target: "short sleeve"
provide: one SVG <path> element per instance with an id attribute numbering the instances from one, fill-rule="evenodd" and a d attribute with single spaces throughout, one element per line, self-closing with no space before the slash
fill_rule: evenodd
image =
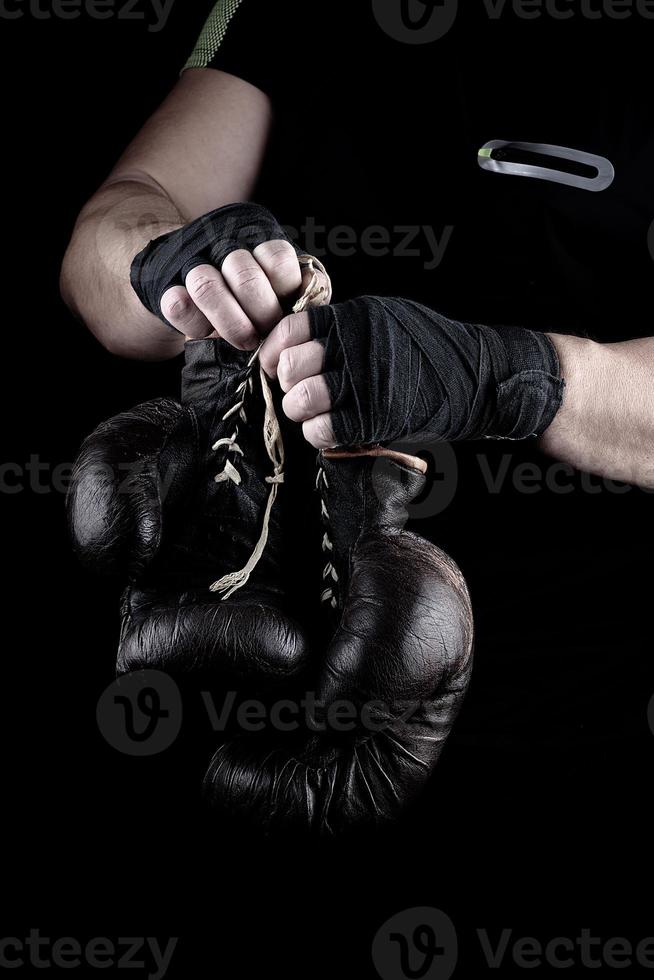
<path id="1" fill-rule="evenodd" d="M 183 69 L 198 68 L 214 68 L 239 77 L 272 96 L 285 80 L 284 75 L 289 73 L 297 64 L 298 54 L 294 47 L 294 24 L 299 23 L 294 17 L 300 6 L 298 0 L 219 0 L 214 5 L 192 52 Z"/>

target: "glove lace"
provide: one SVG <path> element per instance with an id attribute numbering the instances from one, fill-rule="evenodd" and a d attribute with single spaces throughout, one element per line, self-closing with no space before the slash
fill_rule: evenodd
<path id="1" fill-rule="evenodd" d="M 248 362 L 245 377 L 236 390 L 238 399 L 222 418 L 225 422 L 236 415 L 237 419 L 232 436 L 219 439 L 211 448 L 216 451 L 225 448 L 227 455 L 232 454 L 236 458 L 245 454 L 238 444 L 239 421 L 248 424 L 245 406 L 247 394 L 254 392 L 254 370 L 257 363 L 259 368 L 259 380 L 265 404 L 263 431 L 264 444 L 269 458 L 273 466 L 273 473 L 265 477 L 265 481 L 270 487 L 262 524 L 261 534 L 249 559 L 242 569 L 228 573 L 210 585 L 210 591 L 220 593 L 222 601 L 228 598 L 245 584 L 264 553 L 268 538 L 271 512 L 280 486 L 284 481 L 284 444 L 271 390 L 267 376 L 259 363 L 261 343 Z M 308 307 L 331 299 L 331 283 L 322 263 L 312 256 L 302 255 L 299 259 L 301 267 L 310 269 L 312 275 L 311 280 L 293 308 L 293 313 L 303 313 Z M 241 482 L 241 476 L 233 462 L 227 457 L 222 470 L 213 478 L 217 482 L 232 481 L 238 486 Z M 319 271 L 326 277 L 326 284 L 320 284 Z"/>
<path id="2" fill-rule="evenodd" d="M 333 552 L 333 545 L 329 533 L 330 516 L 325 501 L 325 491 L 329 489 L 329 483 L 323 466 L 319 461 L 316 482 L 316 488 L 320 495 L 321 515 L 323 522 L 327 528 L 323 535 L 322 544 L 323 553 L 329 554 Z M 328 560 L 324 567 L 322 577 L 324 582 L 329 582 L 321 593 L 321 602 L 328 602 L 333 609 L 338 608 L 339 603 L 337 587 L 339 581 L 337 572 L 332 562 Z"/>
<path id="3" fill-rule="evenodd" d="M 253 392 L 253 369 L 259 353 L 260 345 L 248 362 L 246 376 L 236 389 L 236 394 L 242 396 L 222 417 L 222 421 L 226 421 L 237 413 L 240 420 L 247 424 L 247 416 L 245 410 L 245 400 L 247 392 Z M 212 450 L 217 451 L 226 446 L 226 453 L 233 453 L 243 456 L 244 454 L 237 441 L 238 437 L 239 427 L 238 420 L 231 436 L 220 439 L 212 445 Z M 218 483 L 230 480 L 239 486 L 241 482 L 241 475 L 229 459 L 226 459 L 223 469 L 213 479 Z"/>
<path id="4" fill-rule="evenodd" d="M 226 574 L 210 585 L 210 591 L 221 593 L 221 599 L 227 599 L 246 583 L 263 554 L 268 540 L 270 517 L 279 487 L 284 482 L 284 445 L 269 383 L 263 369 L 259 363 L 259 379 L 265 403 L 265 413 L 263 427 L 263 437 L 266 450 L 273 467 L 273 474 L 265 477 L 265 481 L 270 487 L 262 524 L 261 534 L 249 559 L 243 568 Z M 221 419 L 226 421 L 235 414 L 246 424 L 245 400 L 247 392 L 254 391 L 253 372 L 259 357 L 260 345 L 248 363 L 248 374 L 236 391 L 242 397 Z M 226 446 L 226 452 L 244 456 L 238 442 L 238 423 L 231 436 L 217 441 L 212 448 L 217 450 Z M 222 470 L 214 477 L 216 483 L 230 479 L 238 486 L 241 482 L 241 475 L 231 461 L 227 459 Z"/>

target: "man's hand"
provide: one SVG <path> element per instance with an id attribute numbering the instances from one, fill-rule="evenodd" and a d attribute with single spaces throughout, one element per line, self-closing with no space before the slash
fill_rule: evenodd
<path id="1" fill-rule="evenodd" d="M 555 349 L 547 336 L 516 328 L 493 328 L 454 321 L 409 300 L 362 296 L 350 302 L 317 308 L 284 318 L 266 339 L 259 358 L 268 375 L 276 377 L 285 393 L 283 408 L 288 417 L 303 424 L 304 437 L 316 448 L 390 442 L 418 437 L 440 440 L 469 439 L 485 437 L 520 439 L 541 434 L 548 427 L 561 404 L 563 385 Z"/>
<path id="2" fill-rule="evenodd" d="M 186 275 L 184 285 L 175 285 L 167 289 L 161 299 L 161 312 L 169 324 L 189 339 L 200 339 L 216 333 L 239 349 L 254 349 L 260 341 L 260 336 L 267 334 L 283 316 L 282 303 L 292 297 L 300 288 L 302 281 L 301 269 L 293 246 L 285 240 L 276 239 L 259 244 L 252 252 L 245 249 L 236 249 L 227 256 L 220 269 L 210 264 L 199 264 Z"/>
<path id="3" fill-rule="evenodd" d="M 61 291 L 66 303 L 109 351 L 120 356 L 158 361 L 179 355 L 183 347 L 184 334 L 166 327 L 140 303 L 130 283 L 130 267 L 134 258 L 153 238 L 184 226 L 200 216 L 230 202 L 248 200 L 254 191 L 272 122 L 272 107 L 267 96 L 249 83 L 217 70 L 192 69 L 185 71 L 175 87 L 127 149 L 106 180 L 80 213 L 62 268 Z"/>
<path id="4" fill-rule="evenodd" d="M 213 211 L 178 229 L 153 240 L 133 260 L 131 272 L 132 286 L 145 308 L 189 339 L 198 339 L 217 334 L 239 349 L 254 349 L 284 314 L 282 304 L 298 292 L 302 284 L 302 272 L 297 250 L 272 214 L 264 208 L 254 204 L 233 204 Z"/>
<path id="5" fill-rule="evenodd" d="M 282 404 L 285 413 L 289 419 L 302 423 L 303 433 L 306 440 L 317 449 L 330 448 L 337 444 L 330 413 L 332 406 L 331 396 L 325 379 L 322 374 L 325 361 L 325 349 L 322 343 L 313 339 L 309 312 L 286 316 L 275 328 L 265 341 L 260 354 L 260 363 L 271 378 L 276 378 L 285 394 Z"/>

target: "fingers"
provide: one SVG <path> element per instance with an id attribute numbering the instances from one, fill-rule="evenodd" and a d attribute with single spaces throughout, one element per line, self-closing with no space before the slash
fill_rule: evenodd
<path id="1" fill-rule="evenodd" d="M 323 413 L 312 418 L 304 422 L 302 426 L 304 438 L 316 449 L 325 449 L 332 448 L 338 444 L 332 427 L 331 417 L 328 413 Z"/>
<path id="2" fill-rule="evenodd" d="M 289 419 L 296 422 L 302 422 L 322 413 L 328 412 L 331 407 L 331 400 L 327 384 L 322 374 L 301 380 L 284 397 L 282 401 L 282 408 Z"/>
<path id="3" fill-rule="evenodd" d="M 186 278 L 186 287 L 193 302 L 217 331 L 219 335 L 238 349 L 247 350 L 254 350 L 259 342 L 259 336 L 252 322 L 239 304 L 237 298 L 233 295 L 221 273 L 211 265 L 202 265 L 193 269 Z"/>
<path id="4" fill-rule="evenodd" d="M 250 350 L 255 348 L 261 340 L 284 317 L 280 301 L 295 294 L 302 287 L 302 272 L 294 247 L 284 240 L 272 240 L 261 244 L 251 253 L 245 249 L 236 249 L 227 256 L 220 270 L 207 263 L 193 269 L 186 278 L 185 287 L 175 286 L 165 292 L 161 302 L 161 312 L 169 322 L 189 339 L 201 339 L 215 332 L 238 349 Z"/>
<path id="5" fill-rule="evenodd" d="M 283 349 L 280 355 L 277 370 L 277 376 L 281 388 L 285 393 L 290 391 L 293 387 L 305 379 L 321 374 L 324 365 L 325 353 L 323 345 L 316 341 L 310 341 L 300 345 Z"/>
<path id="6" fill-rule="evenodd" d="M 314 448 L 327 448 L 337 445 L 330 418 L 331 400 L 327 383 L 321 372 L 324 367 L 324 346 L 318 341 L 312 340 L 308 313 L 286 316 L 273 330 L 264 343 L 259 356 L 261 365 L 270 377 L 278 377 L 281 388 L 286 393 L 282 402 L 282 407 L 287 417 L 293 421 L 303 423 L 303 435 Z"/>
<path id="7" fill-rule="evenodd" d="M 187 275 L 186 289 L 180 286 L 170 288 L 161 300 L 162 312 L 169 322 L 188 337 L 199 340 L 216 330 L 219 335 L 239 349 L 255 349 L 259 338 L 256 326 L 262 331 L 278 320 L 282 310 L 264 268 L 254 264 L 249 252 L 239 250 L 230 254 L 223 265 L 223 275 L 210 265 L 198 266 Z M 281 406 L 291 421 L 303 423 L 303 433 L 306 440 L 318 450 L 336 445 L 330 414 L 331 400 L 327 384 L 321 373 L 324 366 L 324 346 L 312 338 L 308 313 L 285 316 L 270 333 L 261 349 L 260 362 L 269 377 L 277 377 L 285 395 Z M 298 289 L 289 269 L 285 288 L 292 292 Z M 275 288 L 282 288 L 278 279 Z"/>
<path id="8" fill-rule="evenodd" d="M 244 249 L 237 249 L 229 254 L 222 265 L 222 275 L 243 312 L 261 335 L 267 334 L 282 317 L 283 312 L 273 286 L 262 267 L 252 253 Z"/>
<path id="9" fill-rule="evenodd" d="M 301 268 L 294 248 L 290 243 L 282 240 L 273 240 L 261 244 L 254 249 L 253 254 L 268 279 L 273 290 L 277 297 L 284 299 L 293 296 L 299 289 L 302 283 Z"/>
<path id="10" fill-rule="evenodd" d="M 259 341 L 259 333 L 270 332 L 261 349 L 260 363 L 271 378 L 277 377 L 285 395 L 281 405 L 288 418 L 302 424 L 304 438 L 317 449 L 329 448 L 337 445 L 330 416 L 331 400 L 327 384 L 322 374 L 325 356 L 323 344 L 311 338 L 310 320 L 307 312 L 283 317 L 278 297 L 293 295 L 304 282 L 294 249 L 283 242 L 266 242 L 255 249 L 256 259 L 246 250 L 232 251 L 223 264 L 222 273 L 210 265 L 195 267 L 186 278 L 186 288 L 177 285 L 168 290 L 162 299 L 162 313 L 175 328 L 194 340 L 209 336 L 215 329 L 220 336 L 240 349 L 254 349 Z"/>
<path id="11" fill-rule="evenodd" d="M 276 378 L 279 359 L 283 350 L 311 341 L 311 333 L 308 313 L 299 313 L 284 317 L 270 333 L 263 344 L 260 354 L 260 363 L 270 378 Z"/>
<path id="12" fill-rule="evenodd" d="M 161 300 L 161 310 L 163 315 L 173 327 L 189 339 L 203 339 L 214 332 L 214 327 L 194 303 L 185 287 L 178 285 L 170 288 L 165 292 Z"/>

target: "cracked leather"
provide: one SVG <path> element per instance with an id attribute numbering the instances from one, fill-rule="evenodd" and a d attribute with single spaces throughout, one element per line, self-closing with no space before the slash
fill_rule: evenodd
<path id="1" fill-rule="evenodd" d="M 454 563 L 439 548 L 405 529 L 408 505 L 423 488 L 425 476 L 407 463 L 366 455 L 343 459 L 321 453 L 323 520 L 318 498 L 312 498 L 313 524 L 299 528 L 305 553 L 314 559 L 325 531 L 332 549 L 327 555 L 335 570 L 336 607 L 324 606 L 321 643 L 310 610 L 303 621 L 292 601 L 295 584 L 307 576 L 306 567 L 288 554 L 289 510 L 277 501 L 272 509 L 268 546 L 246 585 L 225 601 L 208 589 L 211 581 L 246 564 L 259 536 L 272 468 L 262 440 L 263 402 L 257 383 L 245 403 L 247 422 L 239 422 L 238 443 L 244 455 L 231 455 L 242 484 L 212 479 L 225 462 L 225 450 L 211 451 L 216 440 L 233 435 L 235 418 L 222 418 L 238 400 L 249 357 L 218 339 L 187 343 L 181 403 L 166 398 L 145 403 L 102 424 L 83 443 L 67 502 L 74 549 L 87 566 L 127 577 L 118 660 L 118 673 L 148 668 L 239 683 L 246 691 L 277 690 L 281 697 L 314 691 L 318 705 L 308 725 L 303 717 L 296 732 L 272 730 L 226 737 L 211 761 L 203 785 L 209 805 L 268 830 L 300 829 L 327 834 L 395 819 L 424 786 L 433 771 L 465 695 L 472 664 L 472 619 L 466 584 Z M 330 708 L 343 700 L 353 714 L 353 726 L 341 732 L 330 721 Z"/>

